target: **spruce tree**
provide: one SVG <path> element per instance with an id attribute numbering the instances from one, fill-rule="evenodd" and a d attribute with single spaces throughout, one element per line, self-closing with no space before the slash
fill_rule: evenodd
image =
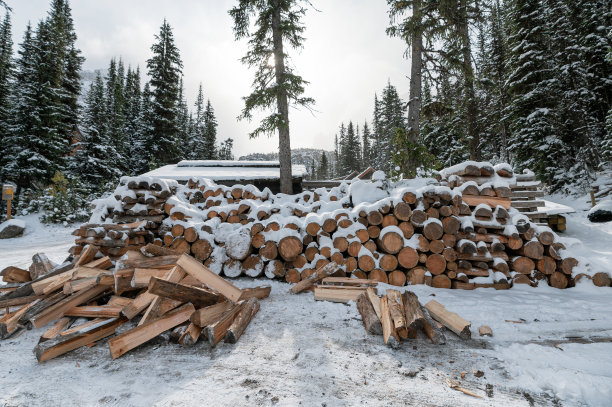
<path id="1" fill-rule="evenodd" d="M 110 106 L 106 102 L 105 86 L 102 76 L 99 72 L 94 83 L 92 83 L 86 98 L 86 104 L 82 122 L 80 140 L 74 145 L 75 151 L 70 158 L 70 172 L 77 175 L 89 186 L 99 189 L 107 183 L 116 182 L 123 172 L 114 164 L 122 160 L 111 138 L 110 129 L 112 122 L 107 120 L 108 114 L 107 110 Z"/>
<path id="2" fill-rule="evenodd" d="M 13 82 L 13 61 L 12 57 L 13 51 L 13 44 L 12 40 L 10 15 L 7 10 L 4 20 L 0 23 L 0 147 L 3 152 L 5 148 L 3 140 L 9 135 L 10 122 L 9 124 L 11 106 L 10 102 L 10 98 Z M 2 168 L 0 165 L 0 178 L 2 178 Z"/>
<path id="3" fill-rule="evenodd" d="M 189 159 L 190 155 L 188 150 L 192 132 L 191 119 L 185 96 L 184 95 L 184 89 L 183 80 L 181 77 L 179 84 L 179 90 L 177 111 L 178 141 L 179 159 Z"/>
<path id="4" fill-rule="evenodd" d="M 142 138 L 143 150 L 143 154 L 139 161 L 143 168 L 137 172 L 145 172 L 157 168 L 159 162 L 155 159 L 154 150 L 156 146 L 156 138 L 153 125 L 154 123 L 154 106 L 153 95 L 148 81 L 144 87 L 142 93 L 140 115 L 138 120 L 140 129 L 139 132 Z"/>
<path id="5" fill-rule="evenodd" d="M 145 141 L 141 120 L 142 96 L 140 80 L 140 71 L 138 66 L 135 71 L 129 68 L 126 76 L 125 99 L 125 123 L 124 132 L 127 143 L 126 155 L 128 167 L 128 173 L 131 175 L 139 175 L 145 171 L 147 162 L 144 158 L 145 156 Z"/>
<path id="6" fill-rule="evenodd" d="M 229 138 L 222 142 L 221 143 L 218 149 L 219 153 L 218 154 L 218 159 L 223 160 L 233 160 L 234 158 L 232 151 L 233 149 L 233 139 Z"/>
<path id="7" fill-rule="evenodd" d="M 207 100 L 206 108 L 204 112 L 204 137 L 205 159 L 215 159 L 217 154 L 215 148 L 216 144 L 217 128 L 217 122 L 214 111 L 210 100 Z"/>
<path id="8" fill-rule="evenodd" d="M 152 130 L 151 137 L 148 144 L 153 157 L 152 162 L 153 166 L 174 163 L 180 159 L 182 146 L 180 146 L 179 108 L 180 102 L 179 96 L 181 91 L 180 83 L 183 66 L 178 49 L 175 44 L 171 27 L 164 18 L 159 34 L 155 36 L 156 41 L 151 48 L 153 55 L 147 62 L 148 73 L 151 79 L 150 83 L 152 99 L 152 114 L 148 117 L 151 119 L 150 126 Z"/>
<path id="9" fill-rule="evenodd" d="M 124 66 L 121 58 L 118 62 L 113 58 L 110 62 L 106 78 L 106 85 L 104 102 L 106 105 L 105 113 L 100 118 L 106 121 L 107 140 L 109 141 L 110 145 L 118 155 L 118 160 L 114 165 L 123 172 L 128 172 L 127 156 L 128 152 L 127 136 L 125 132 L 126 124 L 126 82 Z"/>
<path id="10" fill-rule="evenodd" d="M 323 152 L 320 159 L 319 167 L 317 173 L 317 179 L 323 180 L 327 180 L 329 177 L 329 165 L 327 157 L 325 152 Z"/>
<path id="11" fill-rule="evenodd" d="M 249 51 L 241 61 L 250 67 L 257 67 L 253 84 L 253 92 L 245 98 L 245 106 L 240 117 L 250 120 L 256 110 L 272 110 L 272 114 L 263 119 L 259 127 L 250 133 L 250 137 L 256 137 L 262 134 L 270 134 L 279 131 L 279 151 L 281 192 L 288 194 L 292 193 L 291 156 L 289 121 L 289 105 L 308 107 L 314 103 L 314 99 L 302 96 L 307 82 L 293 71 L 289 64 L 289 57 L 284 49 L 285 44 L 295 49 L 302 47 L 304 40 L 303 33 L 305 28 L 301 21 L 306 11 L 302 4 L 309 5 L 309 0 L 238 0 L 238 4 L 229 11 L 234 23 L 234 32 L 236 39 L 249 38 Z M 255 31 L 251 33 L 252 18 L 254 18 Z"/>
<path id="12" fill-rule="evenodd" d="M 367 121 L 363 124 L 362 143 L 362 165 L 364 169 L 371 166 L 372 154 L 370 142 L 371 135 Z"/>
<path id="13" fill-rule="evenodd" d="M 341 131 L 341 167 L 346 175 L 359 170 L 360 170 L 360 161 L 359 157 L 360 153 L 360 149 L 359 138 L 356 133 L 355 127 L 351 120 L 345 130 L 344 132 L 344 124 L 342 124 Z"/>
<path id="14" fill-rule="evenodd" d="M 190 159 L 197 160 L 208 159 L 207 154 L 207 150 L 204 141 L 205 126 L 204 123 L 204 98 L 202 86 L 200 82 L 195 104 L 195 114 L 192 132 L 190 133 L 189 148 L 190 153 L 189 155 Z"/>

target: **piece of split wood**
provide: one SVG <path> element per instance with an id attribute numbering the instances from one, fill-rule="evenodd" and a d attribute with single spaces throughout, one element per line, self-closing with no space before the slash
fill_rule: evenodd
<path id="1" fill-rule="evenodd" d="M 493 336 L 492 329 L 488 326 L 480 326 L 479 329 L 479 335 L 482 336 L 487 336 L 491 337 Z"/>

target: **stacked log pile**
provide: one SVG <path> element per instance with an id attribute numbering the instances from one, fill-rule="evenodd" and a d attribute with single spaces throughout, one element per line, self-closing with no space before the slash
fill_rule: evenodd
<path id="1" fill-rule="evenodd" d="M 106 205 L 104 213 L 94 213 L 94 217 L 98 217 L 97 222 L 83 225 L 73 232 L 77 238 L 69 253 L 79 255 L 84 246 L 91 244 L 99 246 L 103 254 L 115 259 L 122 256 L 129 250 L 136 250 L 146 244 L 154 241 L 159 234 L 159 228 L 166 216 L 164 210 L 166 202 L 176 191 L 178 182 L 146 177 L 122 177 L 119 185 L 115 190 L 111 199 L 111 205 Z"/>
<path id="2" fill-rule="evenodd" d="M 382 181 L 359 181 L 350 185 L 343 184 L 330 190 L 322 189 L 291 196 L 261 191 L 251 185 L 229 187 L 215 184 L 206 179 L 192 179 L 185 185 L 177 186 L 174 194 L 165 200 L 162 223 L 144 240 L 175 251 L 192 255 L 217 274 L 232 278 L 240 276 L 276 278 L 295 283 L 308 278 L 325 264 L 335 262 L 339 267 L 334 276 L 368 279 L 400 286 L 407 284 L 428 284 L 436 287 L 471 289 L 478 287 L 509 288 L 513 283 L 537 284 L 544 282 L 561 289 L 576 284 L 572 272 L 577 263 L 575 259 L 565 257 L 563 245 L 551 230 L 532 223 L 511 206 L 511 185 L 516 178 L 508 165 L 491 166 L 487 163 L 468 163 L 443 171 L 440 184 L 415 188 L 399 185 L 391 189 Z M 96 211 L 103 218 L 111 218 L 122 211 L 123 193 L 118 193 L 119 200 L 101 205 Z M 94 233 L 85 225 L 78 233 Z M 140 185 L 139 178 L 134 178 L 131 185 Z M 99 241 L 90 240 L 82 243 L 95 243 Z"/>
<path id="3" fill-rule="evenodd" d="M 34 351 L 39 362 L 48 360 L 83 346 L 92 346 L 96 341 L 114 335 L 121 325 L 132 325 L 108 341 L 111 358 L 116 358 L 167 331 L 171 331 L 170 338 L 183 345 L 193 345 L 203 337 L 214 347 L 222 340 L 231 344 L 237 341 L 259 309 L 259 300 L 268 297 L 270 286 L 242 290 L 212 272 L 192 257 L 150 244 L 137 251 L 128 251 L 121 261 L 115 263 L 101 252 L 97 246 L 89 245 L 72 260 L 31 281 L 23 283 L 0 296 L 0 308 L 6 310 L 0 318 L 0 339 L 16 336 L 21 330 L 50 326 L 42 335 Z M 141 315 L 137 325 L 133 322 Z"/>

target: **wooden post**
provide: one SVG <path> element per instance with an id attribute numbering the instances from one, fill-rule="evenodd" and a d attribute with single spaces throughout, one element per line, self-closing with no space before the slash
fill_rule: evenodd
<path id="1" fill-rule="evenodd" d="M 594 207 L 596 204 L 595 196 L 595 192 L 592 188 L 590 191 L 590 195 L 592 207 Z"/>
<path id="2" fill-rule="evenodd" d="M 2 200 L 8 201 L 7 202 L 7 220 L 11 220 L 11 208 L 14 191 L 14 187 L 10 185 L 3 185 L 2 188 Z"/>

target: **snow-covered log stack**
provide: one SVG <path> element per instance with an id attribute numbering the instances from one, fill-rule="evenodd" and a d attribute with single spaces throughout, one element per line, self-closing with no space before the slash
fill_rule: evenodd
<path id="1" fill-rule="evenodd" d="M 515 178 L 510 166 L 471 162 L 442 171 L 442 185 L 434 179 L 421 179 L 392 183 L 378 172 L 372 181 L 357 181 L 327 190 L 323 189 L 294 195 L 273 194 L 268 190 L 261 191 L 252 185 L 227 187 L 204 179 L 192 179 L 186 185 L 172 186 L 177 191 L 166 199 L 159 229 L 148 229 L 154 233 L 153 242 L 178 252 L 190 254 L 215 273 L 231 277 L 241 276 L 279 278 L 294 283 L 307 278 L 324 265 L 334 261 L 340 266 L 335 277 L 351 276 L 398 285 L 413 284 L 429 284 L 436 287 L 469 289 L 480 287 L 509 288 L 514 283 L 538 284 L 543 281 L 560 288 L 574 285 L 572 271 L 577 261 L 563 256 L 564 248 L 550 229 L 535 225 L 510 206 L 511 191 L 509 186 Z M 123 194 L 116 194 L 122 198 L 99 203 L 97 213 L 125 213 Z"/>
<path id="2" fill-rule="evenodd" d="M 72 233 L 77 237 L 71 252 L 74 256 L 79 254 L 87 244 L 92 244 L 98 246 L 103 254 L 116 258 L 121 256 L 129 250 L 136 250 L 148 243 L 153 242 L 159 234 L 158 230 L 165 216 L 164 207 L 168 198 L 175 194 L 178 182 L 141 176 L 142 177 L 122 177 L 112 196 L 95 202 L 97 208 L 92 217 L 93 223 L 83 225 Z"/>

